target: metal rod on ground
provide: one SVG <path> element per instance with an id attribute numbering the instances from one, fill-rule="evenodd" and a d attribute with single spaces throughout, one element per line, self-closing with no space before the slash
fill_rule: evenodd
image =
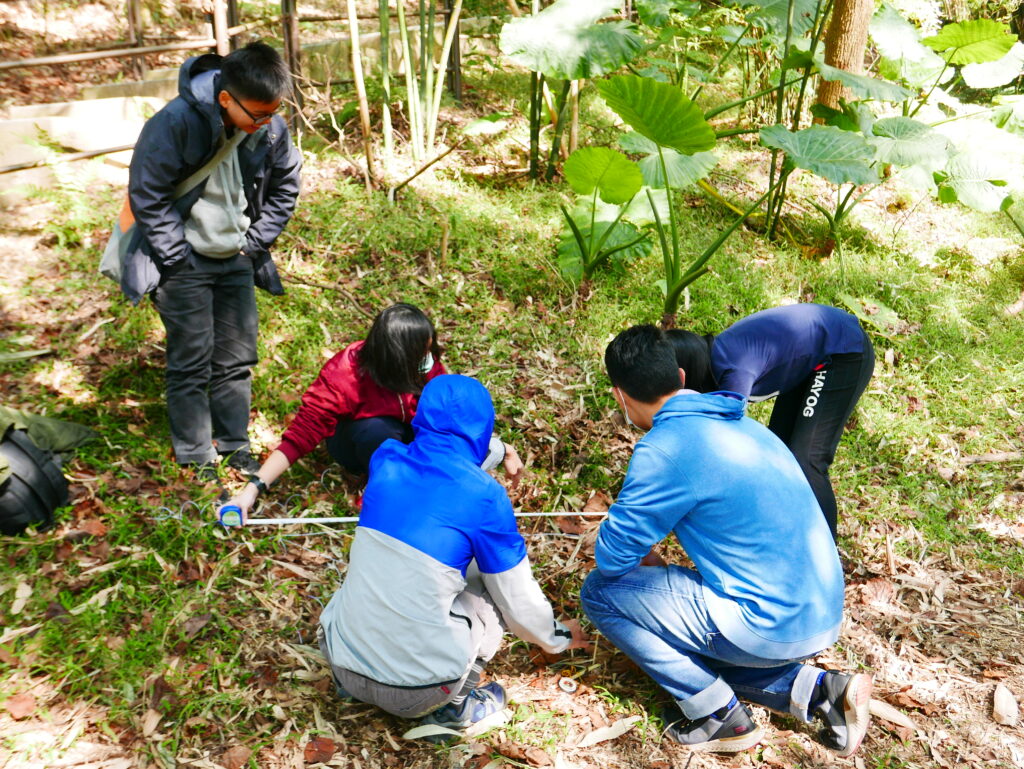
<path id="1" fill-rule="evenodd" d="M 354 523 L 359 521 L 359 516 L 349 516 L 345 517 L 310 517 L 288 518 L 249 518 L 245 526 L 266 525 L 320 524 Z M 567 516 L 602 517 L 607 516 L 606 512 L 553 511 L 555 512 L 519 512 L 515 513 L 516 518 L 539 517 L 552 517 Z"/>

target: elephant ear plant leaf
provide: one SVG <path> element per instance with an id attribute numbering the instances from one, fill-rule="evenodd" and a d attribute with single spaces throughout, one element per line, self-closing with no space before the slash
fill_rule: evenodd
<path id="1" fill-rule="evenodd" d="M 555 107 L 556 120 L 546 178 L 553 178 L 565 120 L 566 107 L 572 81 L 600 76 L 618 69 L 636 57 L 646 45 L 634 24 L 623 20 L 601 21 L 621 8 L 623 0 L 558 0 L 535 15 L 514 19 L 503 26 L 498 46 L 509 59 L 531 71 L 530 152 L 531 176 L 539 176 L 539 138 L 541 115 L 541 96 L 544 81 L 562 80 Z"/>
<path id="2" fill-rule="evenodd" d="M 564 174 L 571 187 L 582 199 L 572 214 L 562 205 L 561 209 L 569 230 L 562 238 L 558 249 L 560 271 L 575 282 L 588 279 L 599 265 L 612 258 L 619 262 L 630 257 L 647 253 L 650 248 L 649 238 L 628 222 L 622 221 L 643 184 L 643 178 L 638 166 L 619 152 L 605 147 L 590 147 L 575 151 L 565 163 Z"/>
<path id="3" fill-rule="evenodd" d="M 781 125 L 762 128 L 760 134 L 762 145 L 784 151 L 787 165 L 808 170 L 838 186 L 835 209 L 831 211 L 816 202 L 810 202 L 825 217 L 842 268 L 841 228 L 846 216 L 863 196 L 852 198 L 858 186 L 879 183 L 878 171 L 873 165 L 875 151 L 865 138 L 855 133 L 830 126 L 816 126 L 794 132 Z M 851 186 L 844 197 L 842 187 L 847 184 Z"/>
<path id="4" fill-rule="evenodd" d="M 1010 33 L 1007 25 L 988 19 L 977 19 L 947 25 L 938 34 L 924 39 L 922 43 L 937 52 L 945 55 L 949 64 L 960 65 L 997 61 L 1007 54 L 1017 41 L 1016 36 Z"/>
<path id="5" fill-rule="evenodd" d="M 973 209 L 983 212 L 998 212 L 1008 200 L 1007 181 L 1002 178 L 1006 170 L 1005 166 L 998 157 L 977 151 L 968 150 L 954 155 L 943 171 L 936 174 L 936 181 L 939 186 L 939 199 L 943 202 L 959 202 Z"/>
<path id="6" fill-rule="evenodd" d="M 716 135 L 700 109 L 684 95 L 678 86 L 635 75 L 620 75 L 599 83 L 598 90 L 608 106 L 638 134 L 626 140 L 627 148 L 657 154 L 657 165 L 660 174 L 645 172 L 644 179 L 650 187 L 657 183 L 664 187 L 665 207 L 658 206 L 652 189 L 645 190 L 661 246 L 665 279 L 660 282 L 665 292 L 662 323 L 667 326 L 673 325 L 681 296 L 686 287 L 708 271 L 706 263 L 732 233 L 761 203 L 767 194 L 730 226 L 715 242 L 684 269 L 681 261 L 677 217 L 671 194 L 674 181 L 690 181 L 695 174 L 698 180 L 704 173 L 699 160 L 686 175 L 678 162 L 673 165 L 674 174 L 670 174 L 666 156 L 669 150 L 686 157 L 709 152 L 715 145 Z M 667 208 L 669 223 L 666 229 L 661 211 Z"/>
<path id="7" fill-rule="evenodd" d="M 670 187 L 679 189 L 691 186 L 705 178 L 718 163 L 718 157 L 711 152 L 699 152 L 692 155 L 683 154 L 671 149 L 662 149 L 667 177 L 663 174 L 658 152 L 658 145 L 636 132 L 630 132 L 619 137 L 619 146 L 629 153 L 646 155 L 638 163 L 644 178 L 644 183 L 653 188 L 661 188 Z"/>

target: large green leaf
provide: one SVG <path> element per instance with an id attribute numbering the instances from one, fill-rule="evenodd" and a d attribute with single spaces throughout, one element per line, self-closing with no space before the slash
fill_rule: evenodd
<path id="1" fill-rule="evenodd" d="M 1008 26 L 990 19 L 977 19 L 947 25 L 937 34 L 921 41 L 926 45 L 936 51 L 946 53 L 949 61 L 957 65 L 997 61 L 1009 52 L 1018 38 L 1009 32 Z"/>
<path id="2" fill-rule="evenodd" d="M 603 202 L 614 204 L 623 204 L 629 201 L 641 188 L 643 181 L 639 166 L 617 151 L 603 147 L 587 147 L 575 151 L 564 164 L 564 174 L 574 191 L 582 195 L 591 195 L 596 189 Z"/>
<path id="3" fill-rule="evenodd" d="M 919 31 L 890 5 L 883 3 L 870 22 L 869 31 L 875 47 L 882 56 L 880 71 L 886 76 L 906 83 L 915 88 L 925 87 L 933 84 L 945 67 L 945 61 L 933 51 L 921 43 Z"/>
<path id="4" fill-rule="evenodd" d="M 862 99 L 871 99 L 880 101 L 903 102 L 912 95 L 911 91 L 889 81 L 854 73 L 827 65 L 823 60 L 815 61 L 821 77 L 827 81 L 837 81 L 849 88 L 858 97 Z"/>
<path id="5" fill-rule="evenodd" d="M 984 212 L 998 212 L 1008 194 L 1006 182 L 1003 178 L 1006 169 L 999 158 L 980 151 L 965 151 L 952 157 L 943 172 L 939 174 L 939 198 L 944 202 L 958 201 L 973 209 Z"/>
<path id="6" fill-rule="evenodd" d="M 809 170 L 835 184 L 868 184 L 878 180 L 877 171 L 868 164 L 875 153 L 864 137 L 832 126 L 816 126 L 793 133 L 781 124 L 760 129 L 761 142 L 766 146 L 783 150 L 791 164 Z"/>
<path id="7" fill-rule="evenodd" d="M 998 88 L 1007 85 L 1024 73 L 1024 44 L 1017 42 L 1004 57 L 998 60 L 991 62 L 966 64 L 962 69 L 961 73 L 965 83 L 971 88 L 982 89 Z"/>
<path id="8" fill-rule="evenodd" d="M 646 186 L 659 189 L 669 186 L 675 188 L 684 188 L 695 184 L 700 180 L 707 177 L 710 172 L 718 163 L 718 157 L 711 152 L 699 152 L 692 155 L 685 155 L 668 148 L 662 150 L 668 177 L 667 186 L 664 178 L 657 152 L 657 145 L 637 132 L 629 132 L 619 137 L 619 145 L 628 152 L 646 155 L 638 162 Z"/>
<path id="9" fill-rule="evenodd" d="M 907 117 L 891 117 L 878 120 L 872 126 L 873 135 L 867 139 L 876 149 L 876 158 L 883 163 L 889 163 L 902 167 L 919 166 L 931 171 L 939 170 L 945 166 L 949 158 L 949 142 L 945 137 L 930 126 Z"/>
<path id="10" fill-rule="evenodd" d="M 609 233 L 602 250 L 606 252 L 633 243 L 629 247 L 614 253 L 611 258 L 614 263 L 619 264 L 637 258 L 643 257 L 650 253 L 653 244 L 649 236 L 642 232 L 633 224 L 620 220 Z M 565 225 L 557 249 L 557 262 L 560 272 L 567 278 L 578 283 L 582 278 L 584 269 L 583 258 L 576 240 L 571 230 Z M 578 215 L 579 207 L 573 213 L 573 218 L 584 240 L 591 241 L 591 227 L 589 215 Z M 595 221 L 593 229 L 593 241 L 595 245 L 613 225 L 611 221 Z"/>
<path id="11" fill-rule="evenodd" d="M 662 222 L 667 222 L 670 216 L 669 211 L 668 197 L 665 189 L 652 189 L 645 186 L 628 205 L 624 213 L 624 217 L 641 227 L 655 224 L 655 211 Z M 647 194 L 648 190 L 652 193 L 649 199 Z M 655 204 L 652 209 L 651 198 Z"/>
<path id="12" fill-rule="evenodd" d="M 502 28 L 499 45 L 503 53 L 516 63 L 555 79 L 578 79 L 595 77 L 616 70 L 636 56 L 645 45 L 634 24 L 623 21 L 598 22 L 622 6 L 621 0 L 558 0 L 538 14 L 512 20 Z"/>
<path id="13" fill-rule="evenodd" d="M 1015 134 L 1024 136 L 1024 96 L 1012 95 L 999 95 L 993 101 L 996 106 L 991 115 L 992 122 L 998 127 Z"/>
<path id="14" fill-rule="evenodd" d="M 691 154 L 712 149 L 716 139 L 715 132 L 705 119 L 700 109 L 684 95 L 677 86 L 633 75 L 621 75 L 598 83 L 598 90 L 610 108 L 635 130 L 653 142 L 685 154 Z"/>
<path id="15" fill-rule="evenodd" d="M 778 38 L 784 38 L 786 30 L 789 7 L 789 0 L 736 0 L 738 5 L 746 7 L 756 6 L 760 9 L 750 15 L 749 20 L 767 29 Z M 818 0 L 795 0 L 793 18 L 793 37 L 802 37 L 811 29 L 818 4 Z"/>

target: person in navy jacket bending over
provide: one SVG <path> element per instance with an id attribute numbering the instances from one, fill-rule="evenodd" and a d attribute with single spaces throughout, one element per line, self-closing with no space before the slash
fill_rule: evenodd
<path id="1" fill-rule="evenodd" d="M 758 743 L 762 734 L 738 696 L 807 722 L 818 716 L 824 723 L 821 741 L 846 757 L 859 747 L 868 726 L 871 676 L 864 674 L 849 675 L 800 663 L 834 643 L 840 632 L 844 595 L 843 572 L 826 523 L 793 455 L 764 425 L 744 415 L 744 399 L 732 392 L 699 393 L 683 388 L 683 375 L 664 332 L 648 324 L 623 331 L 609 344 L 604 358 L 615 395 L 630 423 L 649 431 L 635 446 L 621 492 L 602 523 L 595 545 L 596 570 L 588 576 L 581 591 L 582 606 L 599 631 L 650 675 L 676 702 L 666 714 L 667 737 L 696 749 L 735 752 Z M 693 569 L 667 564 L 651 549 L 673 532 L 695 565 Z"/>
<path id="2" fill-rule="evenodd" d="M 837 504 L 828 471 L 849 417 L 873 374 L 875 357 L 871 341 L 854 316 L 838 308 L 816 304 L 795 304 L 757 312 L 742 319 L 719 334 L 702 336 L 683 330 L 668 330 L 679 367 L 685 371 L 686 386 L 701 393 L 727 389 L 755 402 L 777 397 L 768 426 L 792 451 L 812 488 L 835 540 L 837 528 Z"/>
<path id="3" fill-rule="evenodd" d="M 505 690 L 496 682 L 480 686 L 482 668 L 497 651 L 505 629 L 551 653 L 588 646 L 577 620 L 557 621 L 533 574 L 506 490 L 480 467 L 487 454 L 494 421 L 493 404 L 485 386 L 467 376 L 443 375 L 425 385 L 412 426 L 416 436 L 410 444 L 388 439 L 374 454 L 345 579 L 320 616 L 319 644 L 331 667 L 339 694 L 375 705 L 398 717 L 418 718 L 428 714 L 426 722 L 458 730 L 505 708 Z"/>
<path id="4" fill-rule="evenodd" d="M 352 343 L 329 359 L 302 397 L 301 405 L 280 443 L 240 492 L 226 504 L 238 505 L 246 516 L 259 495 L 278 479 L 290 465 L 310 452 L 323 440 L 333 459 L 354 474 L 368 473 L 371 455 L 387 438 L 409 443 L 413 437 L 412 421 L 415 415 L 420 392 L 430 380 L 445 373 L 433 324 L 424 312 L 411 304 L 397 303 L 380 312 L 375 319 L 365 340 Z M 494 438 L 490 443 L 492 455 L 488 470 L 501 460 L 514 485 L 520 479 L 523 465 L 515 449 Z"/>

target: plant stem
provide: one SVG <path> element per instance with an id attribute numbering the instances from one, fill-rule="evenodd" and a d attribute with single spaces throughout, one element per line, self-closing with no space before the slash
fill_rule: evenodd
<path id="1" fill-rule="evenodd" d="M 371 181 L 375 176 L 373 166 L 373 149 L 367 97 L 363 77 L 361 62 L 357 16 L 355 0 L 348 0 L 348 9 L 353 77 L 359 105 L 360 119 L 368 177 Z"/>
<path id="2" fill-rule="evenodd" d="M 407 92 L 407 104 L 410 132 L 410 141 L 411 151 L 414 161 L 422 161 L 425 153 L 423 145 L 423 122 L 420 113 L 420 101 L 418 81 L 415 69 L 415 61 L 412 55 L 403 3 L 399 2 L 396 6 L 399 28 L 405 65 L 405 76 Z"/>
<path id="3" fill-rule="evenodd" d="M 541 111 L 541 99 L 540 94 L 543 83 L 543 74 L 536 72 L 531 72 L 530 111 L 530 178 L 538 179 L 540 171 L 539 148 L 540 119 Z"/>
<path id="4" fill-rule="evenodd" d="M 679 255 L 679 248 L 676 215 L 672 201 L 671 191 L 671 187 L 668 182 L 667 168 L 661 145 L 659 143 L 658 147 L 659 161 L 665 185 L 666 195 L 669 214 L 672 251 L 672 277 L 666 276 L 667 280 L 667 284 L 677 276 L 680 264 Z"/>
<path id="5" fill-rule="evenodd" d="M 445 80 L 440 71 L 442 67 L 446 67 L 453 43 L 454 37 L 462 7 L 462 0 L 456 0 L 451 13 L 442 48 L 440 61 L 437 66 L 438 70 L 434 91 L 432 108 L 429 115 L 428 128 L 428 145 L 433 152 L 436 129 Z"/>
<path id="6" fill-rule="evenodd" d="M 394 152 L 394 137 L 390 106 L 391 97 L 390 78 L 390 43 L 389 39 L 390 25 L 389 7 L 387 0 L 379 0 L 378 12 L 380 39 L 380 58 L 381 82 L 383 93 L 382 118 L 382 128 L 384 147 L 386 173 L 391 170 Z"/>
<path id="7" fill-rule="evenodd" d="M 719 59 L 708 73 L 708 80 L 714 75 L 734 51 L 738 46 L 740 42 L 751 29 L 753 25 L 749 23 L 744 30 L 727 50 Z M 694 92 L 690 97 L 690 101 L 695 101 L 702 92 L 704 88 L 703 82 Z"/>
<path id="8" fill-rule="evenodd" d="M 555 129 L 545 178 L 548 182 L 553 178 L 555 174 L 562 136 L 565 128 L 565 114 L 568 101 L 568 96 L 572 80 L 565 80 L 557 100 L 556 107 L 557 122 Z"/>

